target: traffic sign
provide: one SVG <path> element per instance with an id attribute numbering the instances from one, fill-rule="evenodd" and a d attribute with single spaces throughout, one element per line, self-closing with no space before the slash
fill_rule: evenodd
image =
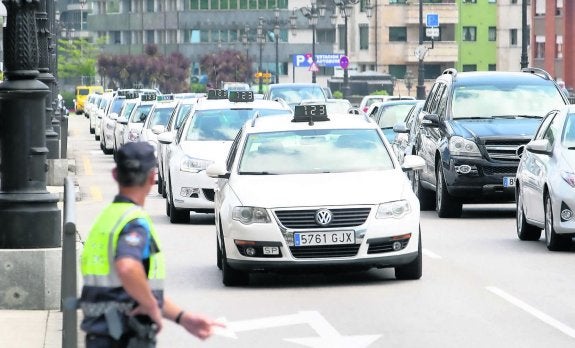
<path id="1" fill-rule="evenodd" d="M 318 65 L 314 62 L 313 62 L 310 67 L 309 70 L 309 71 L 314 72 L 318 72 L 319 70 Z"/>
<path id="2" fill-rule="evenodd" d="M 340 60 L 343 54 L 316 54 L 315 58 L 315 62 L 317 66 L 322 67 L 340 67 Z M 297 54 L 293 55 L 293 65 L 297 68 L 310 67 L 313 62 L 312 55 L 308 53 L 309 54 Z"/>
<path id="3" fill-rule="evenodd" d="M 349 65 L 349 59 L 348 57 L 344 55 L 345 56 L 341 56 L 339 61 L 341 69 L 347 69 Z"/>
<path id="4" fill-rule="evenodd" d="M 432 38 L 439 37 L 439 28 L 437 27 L 427 27 L 426 30 L 426 36 Z"/>
<path id="5" fill-rule="evenodd" d="M 439 18 L 438 14 L 434 13 L 428 13 L 426 16 L 426 26 L 429 27 L 439 27 Z"/>

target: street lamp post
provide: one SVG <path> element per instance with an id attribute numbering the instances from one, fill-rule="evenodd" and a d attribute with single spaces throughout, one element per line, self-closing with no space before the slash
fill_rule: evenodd
<path id="1" fill-rule="evenodd" d="M 527 4 L 528 0 L 522 0 L 522 36 L 521 53 L 521 57 L 520 66 L 522 69 L 528 67 L 528 59 L 527 48 L 529 41 L 529 36 L 527 22 Z"/>
<path id="2" fill-rule="evenodd" d="M 422 51 L 418 56 L 418 83 L 416 89 L 416 98 L 421 100 L 425 99 L 425 93 L 424 76 L 425 72 L 423 60 L 425 55 Z M 423 0 L 419 0 L 419 48 L 423 48 Z"/>
<path id="3" fill-rule="evenodd" d="M 405 86 L 408 92 L 408 96 L 410 95 L 410 91 L 412 87 L 413 80 L 413 76 L 411 72 L 412 71 L 407 71 L 404 77 L 404 80 Z"/>
<path id="4" fill-rule="evenodd" d="M 263 82 L 262 69 L 263 71 L 262 64 L 262 55 L 263 45 L 265 38 L 263 34 L 263 17 L 259 17 L 259 22 L 257 28 L 257 39 L 259 46 L 259 52 L 258 75 L 258 92 L 259 94 L 263 94 Z"/>
<path id="5" fill-rule="evenodd" d="M 249 28 L 246 24 L 242 38 L 242 43 L 245 48 L 246 52 L 246 62 L 250 61 L 249 60 L 249 55 L 248 36 Z M 248 78 L 246 75 L 246 79 Z M 249 81 L 244 81 L 247 82 Z M 250 68 L 249 70 L 251 70 Z"/>
<path id="6" fill-rule="evenodd" d="M 279 47 L 280 31 L 279 20 L 280 12 L 278 7 L 277 6 L 274 10 L 274 20 L 275 18 L 274 27 L 275 51 L 275 84 L 279 83 Z"/>
<path id="7" fill-rule="evenodd" d="M 334 4 L 339 10 L 341 15 L 344 19 L 344 54 L 347 58 L 348 54 L 348 17 L 350 17 L 353 11 L 353 8 L 355 4 L 359 3 L 360 0 L 334 0 Z M 343 92 L 343 98 L 348 98 L 350 94 L 349 79 L 349 75 L 347 67 L 344 68 L 342 94 Z M 369 0 L 367 0 L 365 6 L 367 18 L 371 18 L 371 14 L 372 6 Z M 334 8 L 334 12 L 331 18 L 332 25 L 336 26 L 335 25 L 337 21 L 337 16 Z"/>
<path id="8" fill-rule="evenodd" d="M 318 21 L 318 17 L 324 17 L 326 9 L 326 6 L 324 0 L 322 0 L 318 5 L 317 0 L 311 0 L 311 6 L 309 7 L 294 8 L 292 11 L 292 15 L 290 16 L 291 28 L 295 35 L 296 22 L 297 18 L 296 12 L 297 13 L 298 9 L 302 15 L 308 19 L 308 23 L 312 28 L 312 83 L 316 83 L 316 74 L 315 70 L 317 69 L 316 60 L 315 50 L 316 32 L 316 28 Z"/>

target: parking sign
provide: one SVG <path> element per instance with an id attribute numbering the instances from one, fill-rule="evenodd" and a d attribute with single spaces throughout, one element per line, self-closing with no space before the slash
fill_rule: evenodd
<path id="1" fill-rule="evenodd" d="M 430 13 L 426 15 L 426 26 L 429 27 L 438 27 L 439 25 L 439 18 L 438 14 L 432 13 Z"/>

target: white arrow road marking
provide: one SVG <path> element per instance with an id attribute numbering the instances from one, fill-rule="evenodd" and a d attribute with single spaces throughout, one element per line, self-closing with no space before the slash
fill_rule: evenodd
<path id="1" fill-rule="evenodd" d="M 215 334 L 222 336 L 233 338 L 237 338 L 237 332 L 278 327 L 301 324 L 308 324 L 315 330 L 319 337 L 298 338 L 284 340 L 314 348 L 345 348 L 349 347 L 360 348 L 368 347 L 372 343 L 382 336 L 380 335 L 348 336 L 342 336 L 319 312 L 313 311 L 306 311 L 288 315 L 232 322 L 228 322 L 224 319 L 218 319 L 218 321 L 226 324 L 226 328 L 216 328 Z"/>

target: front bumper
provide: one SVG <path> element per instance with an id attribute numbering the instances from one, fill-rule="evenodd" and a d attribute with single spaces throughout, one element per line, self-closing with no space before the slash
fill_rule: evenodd
<path id="1" fill-rule="evenodd" d="M 201 171 L 197 173 L 178 171 L 171 170 L 170 176 L 173 199 L 174 206 L 179 209 L 188 209 L 196 211 L 202 211 L 213 212 L 214 208 L 214 196 L 216 185 L 216 179 L 211 178 L 206 175 L 205 171 Z"/>
<path id="2" fill-rule="evenodd" d="M 550 186 L 550 189 L 554 221 L 553 220 L 555 232 L 559 234 L 575 234 L 575 216 L 566 221 L 561 219 L 561 211 L 564 209 L 569 209 L 575 212 L 575 189 L 569 185 L 558 176 L 556 183 L 558 185 Z"/>

